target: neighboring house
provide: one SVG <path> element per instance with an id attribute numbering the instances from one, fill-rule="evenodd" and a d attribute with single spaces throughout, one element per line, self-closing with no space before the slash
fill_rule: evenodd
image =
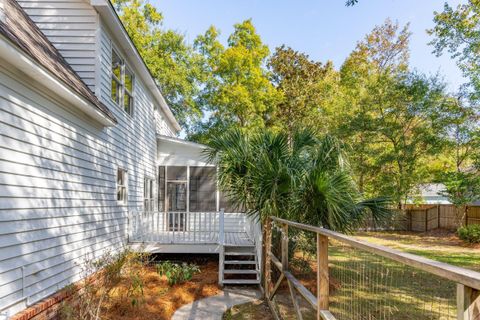
<path id="1" fill-rule="evenodd" d="M 445 186 L 440 183 L 431 183 L 427 184 L 423 184 L 418 187 L 419 191 L 418 199 L 416 202 L 420 201 L 423 204 L 451 204 L 447 196 L 446 196 L 441 193 L 445 191 Z"/>
<path id="2" fill-rule="evenodd" d="M 219 208 L 231 209 L 216 188 L 216 169 L 206 163 L 202 154 L 203 146 L 175 138 L 180 128 L 144 63 L 108 0 L 0 0 L 0 315 L 10 316 L 80 279 L 81 263 L 86 256 L 98 256 L 107 249 L 116 250 L 127 244 L 147 243 L 147 249 L 153 252 L 178 252 L 219 253 L 222 271 L 224 265 L 235 264 L 227 257 L 240 253 L 251 255 L 254 278 L 249 283 L 258 283 L 259 228 L 252 220 L 239 213 L 221 214 Z M 220 283 L 227 283 L 222 272 L 219 277 Z"/>

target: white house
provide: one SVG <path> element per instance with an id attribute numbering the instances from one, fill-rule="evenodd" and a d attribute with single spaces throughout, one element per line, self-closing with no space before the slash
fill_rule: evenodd
<path id="1" fill-rule="evenodd" d="M 148 70 L 108 0 L 0 0 L 0 315 L 8 317 L 49 296 L 80 277 L 80 263 L 86 254 L 100 255 L 105 249 L 117 249 L 125 245 L 142 246 L 153 252 L 182 252 L 219 253 L 221 268 L 237 263 L 234 257 L 239 254 L 251 256 L 253 279 L 246 283 L 258 283 L 259 228 L 254 221 L 230 208 L 216 187 L 216 169 L 205 162 L 202 152 L 203 146 L 175 138 L 180 128 Z M 226 280 L 222 271 L 218 277 L 222 284 L 238 280 Z M 223 207 L 228 213 L 220 213 Z M 225 274 L 237 272 L 225 270 Z"/>
<path id="2" fill-rule="evenodd" d="M 445 185 L 441 183 L 430 183 L 428 184 L 423 184 L 418 186 L 419 192 L 419 197 L 423 204 L 451 204 L 447 196 L 443 194 L 445 191 Z"/>

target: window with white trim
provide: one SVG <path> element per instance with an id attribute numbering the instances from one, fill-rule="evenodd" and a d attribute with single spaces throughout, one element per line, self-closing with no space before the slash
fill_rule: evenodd
<path id="1" fill-rule="evenodd" d="M 121 168 L 117 168 L 117 201 L 121 202 L 122 204 L 126 204 L 127 202 L 128 197 L 127 190 L 127 171 Z"/>
<path id="2" fill-rule="evenodd" d="M 133 114 L 133 92 L 134 76 L 130 69 L 126 66 L 124 61 L 116 51 L 115 49 L 112 49 L 112 59 L 111 82 L 111 98 L 118 106 L 122 107 L 124 111 L 131 115 Z"/>
<path id="3" fill-rule="evenodd" d="M 144 209 L 146 212 L 150 212 L 154 211 L 155 206 L 154 205 L 155 201 L 154 194 L 154 179 L 145 178 L 144 181 Z"/>

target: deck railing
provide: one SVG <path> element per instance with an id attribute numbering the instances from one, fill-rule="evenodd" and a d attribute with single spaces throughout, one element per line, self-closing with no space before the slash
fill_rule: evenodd
<path id="1" fill-rule="evenodd" d="M 225 232 L 244 232 L 248 233 L 248 223 L 246 223 L 246 216 L 242 213 L 226 213 L 222 210 L 217 212 L 132 212 L 129 216 L 129 242 L 145 242 L 171 244 L 217 244 L 224 241 L 225 236 Z"/>
<path id="2" fill-rule="evenodd" d="M 416 319 L 445 319 L 480 320 L 480 273 L 356 239 L 330 230 L 272 217 L 265 224 L 266 258 L 265 263 L 264 286 L 266 299 L 276 318 L 286 318 L 294 314 L 299 320 L 304 317 L 328 320 L 367 319 Z M 312 250 L 314 257 L 305 264 L 293 263 L 293 259 L 304 257 L 296 251 L 300 246 L 300 250 Z M 311 268 L 309 272 L 304 273 L 297 271 L 303 268 Z"/>

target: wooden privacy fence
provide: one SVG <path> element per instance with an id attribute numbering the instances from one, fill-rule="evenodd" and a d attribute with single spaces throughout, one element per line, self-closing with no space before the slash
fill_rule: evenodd
<path id="1" fill-rule="evenodd" d="M 374 319 L 435 319 L 480 320 L 480 273 L 446 264 L 378 245 L 358 240 L 352 237 L 322 228 L 298 223 L 274 217 L 270 217 L 265 226 L 265 266 L 264 281 L 265 297 L 276 319 L 287 318 L 292 316 L 283 316 L 278 304 L 286 299 L 277 299 L 277 296 L 289 297 L 293 306 L 292 312 L 297 319 L 312 318 L 327 320 Z M 311 263 L 316 274 L 315 290 L 309 289 L 301 280 L 295 276 L 289 263 L 292 253 L 288 246 L 294 239 L 289 236 L 294 230 L 296 239 L 302 238 L 301 232 L 311 235 L 307 239 L 315 239 L 316 256 Z M 280 233 L 280 257 L 276 256 L 272 247 L 272 234 L 276 232 Z M 272 281 L 272 273 L 277 274 L 277 279 Z M 284 287 L 286 281 L 288 289 Z"/>
<path id="2" fill-rule="evenodd" d="M 480 224 L 480 206 L 466 206 L 466 214 L 463 214 L 462 210 L 459 211 L 454 205 L 438 204 L 440 205 L 407 205 L 406 210 L 401 210 L 395 209 L 392 216 L 375 225 L 372 220 L 367 220 L 361 229 L 397 230 L 425 232 L 438 228 L 451 229 L 457 229 L 460 225 Z"/>

